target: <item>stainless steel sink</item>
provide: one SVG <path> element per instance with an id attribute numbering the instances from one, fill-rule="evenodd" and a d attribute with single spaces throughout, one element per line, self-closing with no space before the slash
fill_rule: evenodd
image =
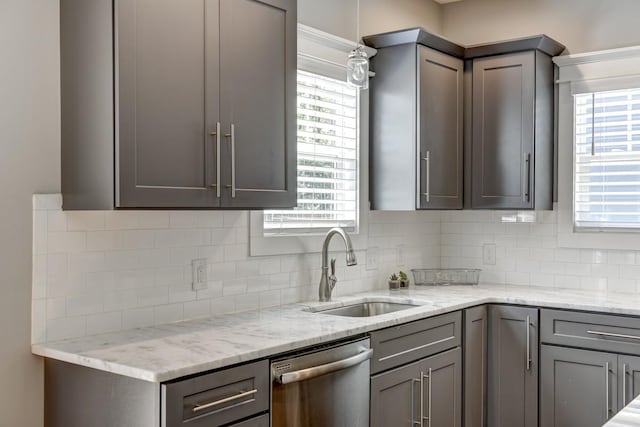
<path id="1" fill-rule="evenodd" d="M 350 317 L 370 317 L 417 307 L 419 305 L 391 302 L 364 302 L 335 308 L 315 311 L 317 313 Z"/>

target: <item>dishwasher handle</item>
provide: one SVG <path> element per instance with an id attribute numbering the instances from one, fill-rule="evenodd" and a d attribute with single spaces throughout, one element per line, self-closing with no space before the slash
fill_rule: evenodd
<path id="1" fill-rule="evenodd" d="M 286 384 L 298 382 L 306 380 L 330 373 L 349 368 L 359 364 L 371 358 L 372 357 L 373 349 L 367 349 L 351 357 L 341 360 L 300 370 L 286 373 L 275 376 L 275 381 L 281 384 Z"/>

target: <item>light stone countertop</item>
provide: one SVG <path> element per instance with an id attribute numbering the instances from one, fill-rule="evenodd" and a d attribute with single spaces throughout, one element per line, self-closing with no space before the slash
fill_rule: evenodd
<path id="1" fill-rule="evenodd" d="M 640 425 L 640 396 L 638 396 L 606 423 L 603 427 L 636 427 Z"/>
<path id="2" fill-rule="evenodd" d="M 381 290 L 337 298 L 329 303 L 310 302 L 294 304 L 265 310 L 223 315 L 202 319 L 54 342 L 32 345 L 32 352 L 37 355 L 152 382 L 163 382 L 181 377 L 336 340 L 403 323 L 486 303 L 504 303 L 632 315 L 640 316 L 640 294 L 615 294 L 591 291 L 488 284 L 475 286 L 412 287 L 408 290 Z M 365 318 L 355 318 L 313 313 L 307 310 L 321 305 L 332 306 L 346 305 L 363 298 L 425 304 L 411 309 Z"/>

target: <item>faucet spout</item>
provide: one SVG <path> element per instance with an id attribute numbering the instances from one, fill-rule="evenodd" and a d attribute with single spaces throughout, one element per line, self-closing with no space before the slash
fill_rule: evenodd
<path id="1" fill-rule="evenodd" d="M 330 301 L 332 291 L 337 281 L 337 279 L 333 273 L 329 278 L 328 259 L 328 250 L 331 239 L 336 234 L 340 236 L 345 243 L 346 251 L 346 266 L 352 266 L 357 264 L 357 259 L 353 249 L 351 240 L 347 233 L 340 227 L 330 229 L 326 235 L 323 243 L 322 252 L 322 265 L 321 278 L 319 286 L 319 299 L 321 302 Z"/>

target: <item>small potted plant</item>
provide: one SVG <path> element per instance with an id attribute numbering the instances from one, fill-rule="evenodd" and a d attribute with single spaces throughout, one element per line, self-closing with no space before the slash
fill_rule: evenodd
<path id="1" fill-rule="evenodd" d="M 402 271 L 400 271 L 399 274 L 400 288 L 408 288 L 410 282 L 408 277 L 406 273 Z"/>
<path id="2" fill-rule="evenodd" d="M 397 274 L 395 273 L 393 273 L 390 277 L 388 281 L 389 289 L 398 289 L 400 286 L 400 280 Z"/>

